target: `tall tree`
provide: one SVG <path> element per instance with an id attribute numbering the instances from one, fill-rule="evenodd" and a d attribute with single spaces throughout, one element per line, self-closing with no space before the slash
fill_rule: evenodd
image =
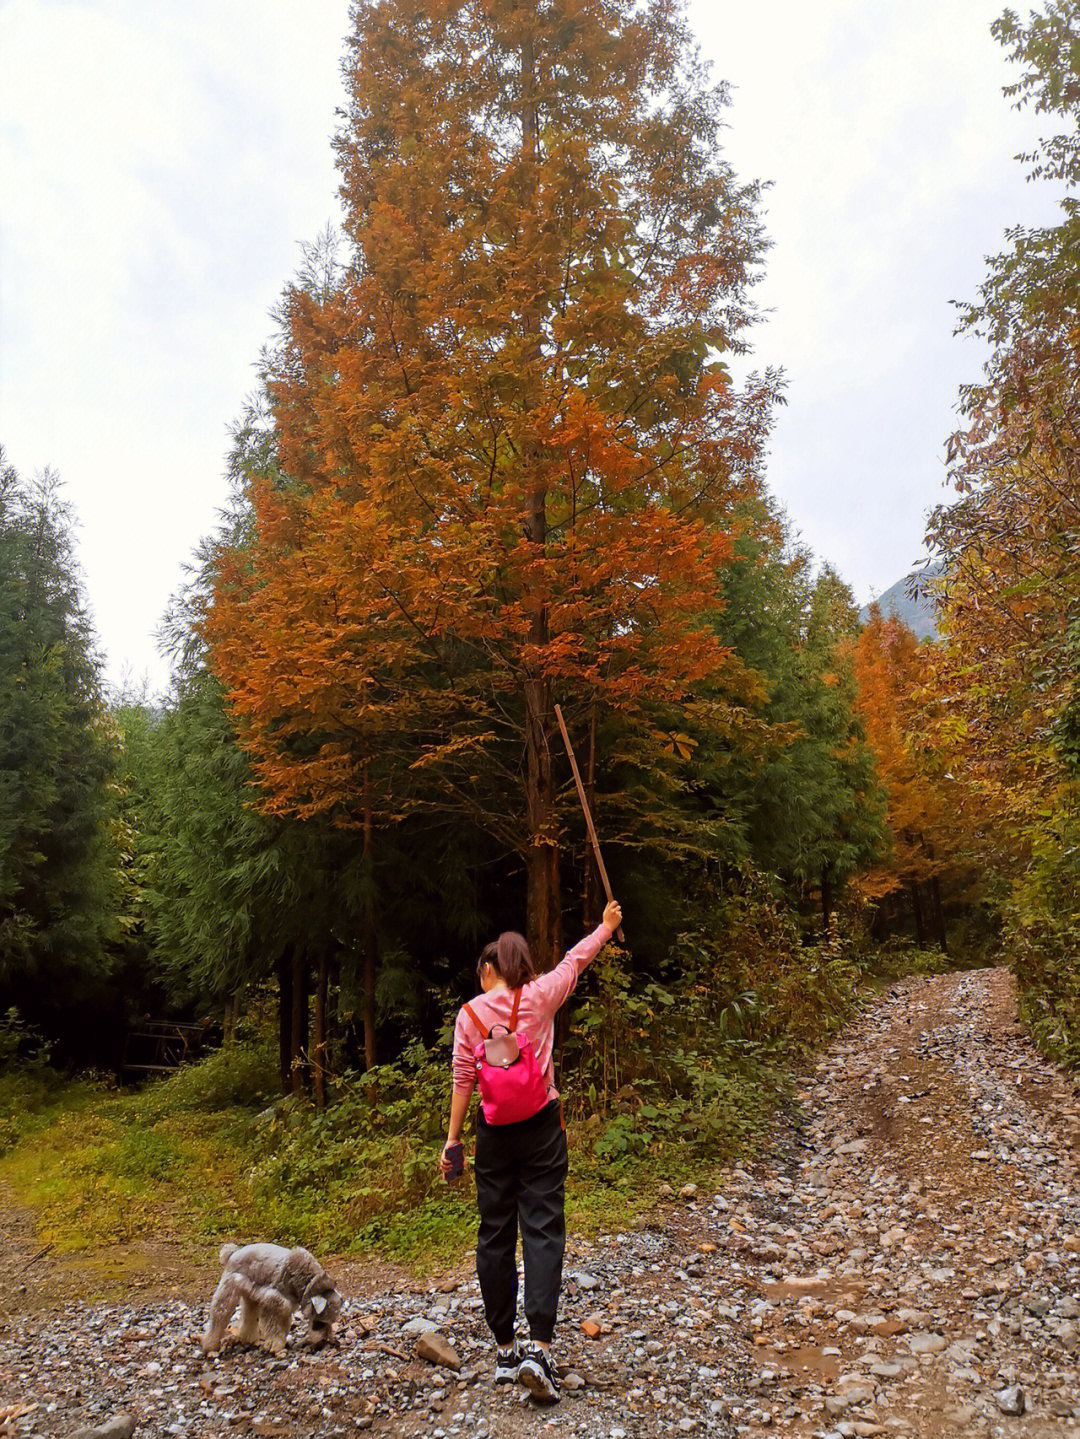
<path id="1" fill-rule="evenodd" d="M 0 453 L 0 1004 L 18 1002 L 39 1014 L 58 987 L 68 1003 L 97 984 L 111 968 L 115 872 L 113 839 L 115 739 L 103 705 L 93 634 L 80 592 L 72 544 L 72 522 L 55 477 L 48 472 L 35 482 L 23 481 Z"/>
<path id="2" fill-rule="evenodd" d="M 745 632 L 743 642 L 765 674 L 770 696 L 764 717 L 774 726 L 762 762 L 748 774 L 747 815 L 748 837 L 755 860 L 764 869 L 819 894 L 824 927 L 830 931 L 835 902 L 847 879 L 874 864 L 884 845 L 884 796 L 856 706 L 856 686 L 851 652 L 859 621 L 849 587 L 826 565 L 815 578 L 805 553 L 780 551 L 773 556 L 765 573 L 767 602 L 756 622 Z"/>
<path id="3" fill-rule="evenodd" d="M 853 648 L 858 708 L 887 798 L 886 818 L 891 842 L 890 852 L 875 872 L 865 877 L 864 893 L 879 896 L 904 889 L 911 898 L 917 937 L 921 945 L 927 930 L 933 930 L 940 948 L 947 948 L 941 882 L 961 876 L 969 795 L 967 786 L 950 773 L 937 737 L 941 720 L 935 647 L 920 644 L 912 630 L 896 617 L 885 618 L 875 604 Z"/>
<path id="4" fill-rule="evenodd" d="M 337 143 L 349 245 L 342 268 L 320 292 L 298 285 L 285 297 L 284 340 L 267 374 L 280 478 L 251 485 L 252 542 L 223 556 L 206 634 L 269 804 L 284 814 L 332 813 L 338 822 L 361 824 L 365 796 L 385 815 L 419 784 L 418 804 L 454 806 L 523 860 L 529 932 L 543 964 L 557 953 L 561 911 L 554 697 L 595 701 L 652 734 L 651 705 L 678 705 L 708 686 L 726 717 L 747 686 L 708 618 L 722 603 L 718 573 L 732 550 L 725 525 L 735 499 L 750 486 L 778 383 L 772 374 L 735 389 L 720 356 L 743 351 L 763 244 L 755 186 L 738 185 L 717 144 L 726 90 L 709 82 L 675 0 L 565 0 L 464 5 L 458 0 L 378 0 L 355 6 L 346 72 L 350 106 Z M 387 766 L 387 782 L 372 791 L 374 762 Z"/>
<path id="5" fill-rule="evenodd" d="M 977 300 L 963 310 L 962 325 L 988 342 L 991 352 L 982 379 L 962 392 L 963 427 L 950 440 L 948 458 L 959 499 L 933 513 L 928 536 L 944 561 L 943 618 L 948 651 L 937 675 L 950 720 L 940 731 L 949 744 L 952 767 L 976 785 L 983 819 L 983 866 L 990 890 L 1002 907 L 1023 992 L 1059 1053 L 1080 1057 L 1080 973 L 1076 961 L 1080 914 L 1075 839 L 1080 790 L 1075 764 L 1077 725 L 1076 655 L 1080 628 L 1080 377 L 1080 210 L 1074 190 L 1080 177 L 1080 2 L 1049 0 L 1023 18 L 1008 10 L 993 28 L 1021 73 L 1007 94 L 1065 125 L 1025 158 L 1032 178 L 1059 181 L 1066 190 L 1058 225 L 1010 230 L 1008 249 L 993 259 Z"/>
<path id="6" fill-rule="evenodd" d="M 965 425 L 950 439 L 949 462 L 959 498 L 932 515 L 929 538 L 944 559 L 944 619 L 953 666 L 941 678 L 951 689 L 962 728 L 955 734 L 960 760 L 979 779 L 985 808 L 999 818 L 993 849 L 1012 867 L 1026 863 L 1042 800 L 1061 772 L 1052 737 L 1075 689 L 1074 632 L 1080 617 L 1080 556 L 1075 539 L 1080 523 L 1080 375 L 1076 342 L 1080 327 L 1080 207 L 1067 193 L 1060 225 L 1010 231 L 1011 247 L 993 260 L 978 299 L 963 312 L 963 327 L 987 340 L 992 350 L 983 379 L 962 391 Z M 1062 116 L 1068 127 L 1027 156 L 1031 177 L 1056 179 L 1072 190 L 1080 177 L 1080 7 L 1074 0 L 1052 0 L 1023 23 L 1009 10 L 994 30 L 1023 72 L 1007 93 L 1040 112 Z"/>

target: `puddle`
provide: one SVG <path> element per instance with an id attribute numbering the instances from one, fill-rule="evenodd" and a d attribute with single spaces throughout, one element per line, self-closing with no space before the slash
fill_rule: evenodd
<path id="1" fill-rule="evenodd" d="M 782 1351 L 770 1346 L 757 1346 L 752 1350 L 755 1362 L 789 1372 L 796 1378 L 804 1379 L 811 1378 L 816 1381 L 834 1381 L 839 1373 L 840 1359 L 834 1355 L 826 1355 L 820 1346 L 805 1346 L 788 1348 Z"/>
<path id="2" fill-rule="evenodd" d="M 778 1281 L 767 1281 L 762 1284 L 762 1293 L 771 1300 L 790 1300 L 797 1301 L 804 1298 L 813 1298 L 833 1308 L 850 1308 L 857 1305 L 867 1285 L 862 1281 L 845 1279 L 790 1276 Z"/>

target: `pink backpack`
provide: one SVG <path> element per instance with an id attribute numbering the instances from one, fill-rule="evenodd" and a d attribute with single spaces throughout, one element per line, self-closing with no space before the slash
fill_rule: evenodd
<path id="1" fill-rule="evenodd" d="M 548 1103 L 548 1091 L 529 1037 L 515 1033 L 522 990 L 518 988 L 515 992 L 509 1027 L 498 1024 L 487 1030 L 470 1005 L 465 1003 L 464 1008 L 484 1038 L 474 1048 L 477 1076 L 481 1094 L 483 1115 L 487 1124 L 496 1125 L 515 1123 L 535 1116 Z M 499 1028 L 506 1029 L 506 1034 L 495 1037 L 492 1032 Z"/>

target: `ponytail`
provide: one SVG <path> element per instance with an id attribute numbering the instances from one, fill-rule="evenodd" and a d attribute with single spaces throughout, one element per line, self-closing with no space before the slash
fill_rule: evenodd
<path id="1" fill-rule="evenodd" d="M 508 931 L 501 934 L 498 940 L 485 946 L 478 961 L 478 974 L 484 964 L 491 964 L 511 989 L 518 989 L 534 979 L 536 975 L 528 944 L 520 933 Z"/>

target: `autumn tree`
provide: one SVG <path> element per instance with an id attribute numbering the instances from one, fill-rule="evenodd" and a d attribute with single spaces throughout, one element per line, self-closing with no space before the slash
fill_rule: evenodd
<path id="1" fill-rule="evenodd" d="M 1076 727 L 1076 657 L 1080 618 L 1080 369 L 1077 362 L 1080 315 L 1080 214 L 1074 192 L 1080 173 L 1080 6 L 1075 0 L 1052 0 L 1023 20 L 1008 10 L 993 28 L 1020 71 L 1009 91 L 1017 102 L 1065 124 L 1026 158 L 1032 178 L 1051 179 L 1066 189 L 1059 225 L 1009 232 L 1010 247 L 992 261 L 978 298 L 963 311 L 962 325 L 988 342 L 991 354 L 982 378 L 962 392 L 964 424 L 949 442 L 950 473 L 959 497 L 933 514 L 929 538 L 944 562 L 942 611 L 948 656 L 939 673 L 940 692 L 952 715 L 950 736 L 954 761 L 977 784 L 986 822 L 985 866 L 1004 892 L 1022 986 L 1053 1013 L 1064 995 L 1065 1026 L 1080 1036 L 1080 977 L 1075 962 L 1080 876 L 1075 863 L 1076 776 L 1070 758 Z"/>
<path id="2" fill-rule="evenodd" d="M 525 866 L 528 931 L 543 965 L 557 953 L 561 917 L 556 696 L 587 717 L 591 703 L 654 735 L 653 706 L 704 702 L 727 724 L 748 690 L 741 668 L 708 619 L 723 604 L 718 573 L 732 551 L 726 522 L 734 499 L 752 485 L 777 382 L 771 374 L 736 388 L 721 357 L 744 352 L 763 244 L 755 186 L 738 184 L 717 143 L 726 91 L 709 80 L 674 0 L 465 4 L 452 0 L 379 0 L 355 6 L 345 70 L 349 101 L 337 148 L 346 212 L 347 251 L 323 287 L 293 286 L 283 304 L 284 337 L 266 372 L 279 477 L 251 484 L 251 542 L 223 553 L 205 633 L 270 809 L 360 825 L 367 803 L 384 822 L 409 804 L 460 811 Z"/>
<path id="3" fill-rule="evenodd" d="M 947 949 L 942 882 L 960 879 L 964 866 L 964 821 L 970 796 L 968 786 L 949 772 L 946 758 L 936 739 L 943 713 L 936 684 L 937 667 L 934 647 L 920 644 L 911 629 L 896 617 L 884 617 L 876 604 L 853 647 L 858 709 L 887 799 L 886 820 L 891 841 L 890 852 L 864 882 L 864 893 L 878 898 L 900 889 L 910 896 L 917 941 L 921 946 L 932 931 L 941 949 Z"/>

